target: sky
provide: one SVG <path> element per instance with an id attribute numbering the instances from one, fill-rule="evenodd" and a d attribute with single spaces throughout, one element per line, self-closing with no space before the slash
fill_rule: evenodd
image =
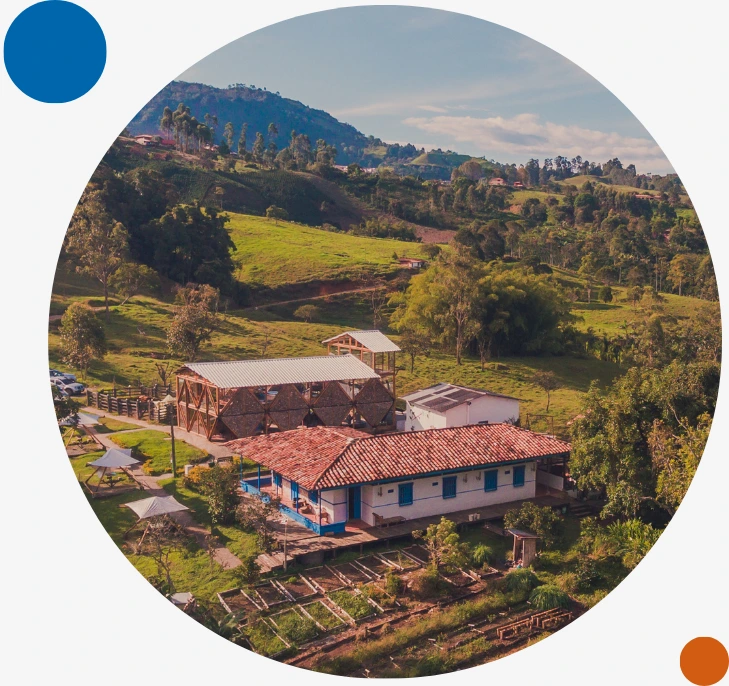
<path id="1" fill-rule="evenodd" d="M 367 6 L 316 13 L 278 23 L 229 43 L 181 74 L 178 79 L 223 87 L 237 82 L 264 88 L 328 113 L 387 142 L 412 143 L 419 147 L 448 149 L 505 163 L 523 163 L 532 157 L 577 156 L 600 163 L 617 156 L 625 165 L 633 163 L 641 173 L 664 173 L 672 171 L 670 163 L 642 125 L 616 97 L 578 66 L 542 44 L 509 29 L 475 18 L 438 10 L 393 6 Z"/>

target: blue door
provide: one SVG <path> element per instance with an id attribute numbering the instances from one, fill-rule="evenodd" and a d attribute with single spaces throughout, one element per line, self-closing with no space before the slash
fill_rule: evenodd
<path id="1" fill-rule="evenodd" d="M 398 489 L 398 502 L 399 506 L 405 506 L 412 505 L 414 500 L 413 493 L 413 483 L 407 483 L 403 484 L 399 484 Z"/>
<path id="2" fill-rule="evenodd" d="M 299 486 L 297 482 L 291 481 L 290 484 L 291 494 L 291 498 L 295 503 L 299 497 Z"/>
<path id="3" fill-rule="evenodd" d="M 515 466 L 513 469 L 513 487 L 519 487 L 524 486 L 525 482 L 525 466 Z"/>
<path id="4" fill-rule="evenodd" d="M 442 497 L 445 499 L 452 498 L 456 498 L 457 478 L 458 477 L 452 476 L 448 477 L 443 477 L 442 484 Z"/>
<path id="5" fill-rule="evenodd" d="M 348 489 L 348 518 L 351 520 L 361 518 L 361 486 L 353 486 Z"/>
<path id="6" fill-rule="evenodd" d="M 486 492 L 491 491 L 496 491 L 498 486 L 497 477 L 498 479 L 498 470 L 489 470 L 484 473 L 484 489 Z"/>

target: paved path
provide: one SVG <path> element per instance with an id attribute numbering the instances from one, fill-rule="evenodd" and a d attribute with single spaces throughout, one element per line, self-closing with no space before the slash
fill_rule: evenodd
<path id="1" fill-rule="evenodd" d="M 177 523 L 196 539 L 197 543 L 204 549 L 208 549 L 208 538 L 210 533 L 207 529 L 196 522 L 191 511 L 182 511 L 170 515 Z M 159 479 L 170 478 L 171 474 L 156 477 L 146 474 L 139 465 L 128 469 L 132 476 L 150 495 L 163 497 L 171 495 L 159 485 Z M 213 558 L 225 569 L 231 569 L 242 565 L 241 560 L 226 547 L 218 544 L 213 548 Z M 100 444 L 106 448 L 119 448 L 117 444 L 111 440 L 110 435 L 98 433 L 92 426 L 84 426 L 84 430 Z M 144 428 L 155 428 L 163 432 L 165 427 L 157 426 L 141 422 Z M 133 420 L 129 419 L 130 423 L 140 423 L 139 420 Z M 169 433 L 169 426 L 166 431 Z M 86 410 L 95 408 L 86 408 Z"/>
<path id="2" fill-rule="evenodd" d="M 232 451 L 220 443 L 215 443 L 208 440 L 203 436 L 185 431 L 182 427 L 175 426 L 175 437 L 180 439 L 187 443 L 205 451 L 212 456 L 218 458 L 229 457 L 233 455 Z M 107 412 L 92 406 L 80 408 L 81 413 L 93 415 L 101 417 L 109 417 L 126 423 L 133 424 L 141 428 L 159 431 L 169 434 L 171 430 L 169 426 L 152 423 L 146 421 Z M 95 434 L 102 437 L 105 434 Z"/>

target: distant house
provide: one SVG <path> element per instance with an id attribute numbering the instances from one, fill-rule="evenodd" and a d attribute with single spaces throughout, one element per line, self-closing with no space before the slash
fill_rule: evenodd
<path id="1" fill-rule="evenodd" d="M 398 258 L 398 262 L 401 267 L 409 269 L 421 269 L 425 267 L 427 263 L 425 260 L 417 258 L 401 257 L 403 258 Z"/>
<path id="2" fill-rule="evenodd" d="M 362 171 L 367 174 L 374 174 L 378 173 L 378 168 L 374 167 L 365 167 L 367 168 L 362 168 Z"/>
<path id="3" fill-rule="evenodd" d="M 488 185 L 493 186 L 504 186 L 508 185 L 506 181 L 502 178 L 496 177 L 498 178 L 493 178 L 489 179 L 488 184 Z"/>
<path id="4" fill-rule="evenodd" d="M 537 497 L 538 471 L 555 460 L 564 466 L 571 448 L 570 443 L 508 424 L 484 424 L 404 433 L 391 433 L 374 436 L 345 427 L 313 427 L 240 439 L 225 443 L 233 452 L 253 461 L 271 473 L 241 480 L 242 490 L 255 495 L 275 495 L 281 498 L 281 510 L 288 517 L 321 535 L 344 533 L 349 523 L 359 528 L 446 514 Z"/>
<path id="5" fill-rule="evenodd" d="M 519 399 L 485 390 L 453 385 L 448 383 L 439 383 L 427 388 L 401 397 L 406 402 L 404 431 L 414 431 L 463 426 L 471 424 L 490 423 L 517 422 L 519 418 Z"/>
<path id="6" fill-rule="evenodd" d="M 656 200 L 657 198 L 656 196 L 649 194 L 635 194 L 634 198 L 644 200 Z"/>
<path id="7" fill-rule="evenodd" d="M 513 183 L 513 187 L 516 188 L 520 188 L 518 189 L 524 188 L 524 184 L 522 182 L 518 182 L 518 181 Z"/>
<path id="8" fill-rule="evenodd" d="M 161 136 L 148 134 L 143 134 L 134 137 L 137 144 L 145 146 L 154 146 L 159 145 L 161 140 L 162 140 Z"/>
<path id="9" fill-rule="evenodd" d="M 334 165 L 334 168 L 342 172 L 347 172 L 348 170 L 348 166 L 346 165 Z"/>

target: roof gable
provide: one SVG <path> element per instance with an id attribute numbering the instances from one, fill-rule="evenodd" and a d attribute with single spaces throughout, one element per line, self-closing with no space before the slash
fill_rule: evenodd
<path id="1" fill-rule="evenodd" d="M 336 341 L 346 336 L 350 337 L 369 350 L 376 353 L 387 352 L 398 352 L 402 350 L 391 340 L 380 331 L 374 330 L 365 330 L 347 331 L 330 338 L 323 341 L 324 344 Z"/>

